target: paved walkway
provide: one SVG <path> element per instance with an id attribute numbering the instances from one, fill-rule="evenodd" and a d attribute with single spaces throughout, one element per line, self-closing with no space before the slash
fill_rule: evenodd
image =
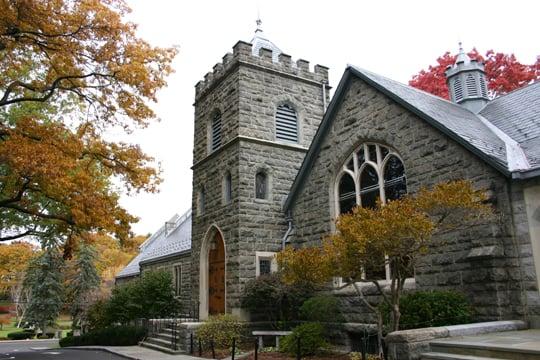
<path id="1" fill-rule="evenodd" d="M 484 347 L 486 346 L 495 349 L 499 348 L 510 349 L 516 349 L 533 352 L 540 352 L 540 329 L 529 329 L 531 330 L 509 331 L 498 332 L 480 335 L 468 336 L 438 340 L 439 343 L 445 343 L 456 344 L 475 347 L 480 346 Z"/>
<path id="2" fill-rule="evenodd" d="M 167 354 L 161 352 L 146 348 L 138 346 L 82 346 L 78 347 L 70 347 L 70 349 L 91 350 L 95 350 L 97 349 L 106 351 L 113 354 L 121 356 L 128 359 L 139 360 L 200 360 L 200 358 L 182 354 L 177 355 L 173 355 Z"/>

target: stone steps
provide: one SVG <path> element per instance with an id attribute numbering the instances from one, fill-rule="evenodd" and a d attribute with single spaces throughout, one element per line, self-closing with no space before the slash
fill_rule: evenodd
<path id="1" fill-rule="evenodd" d="M 174 355 L 179 354 L 184 354 L 185 352 L 181 350 L 174 350 L 169 347 L 159 345 L 148 341 L 148 340 L 152 338 L 147 338 L 146 340 L 139 343 L 140 346 L 144 347 L 158 351 L 165 353 Z"/>
<path id="2" fill-rule="evenodd" d="M 430 343 L 431 353 L 446 354 L 453 356 L 445 359 L 454 359 L 456 355 L 467 356 L 472 356 L 478 358 L 505 359 L 516 360 L 540 360 L 540 349 L 529 349 L 511 346 L 510 345 L 476 342 L 456 340 L 454 341 L 434 341 Z"/>
<path id="3" fill-rule="evenodd" d="M 490 357 L 483 357 L 468 355 L 463 355 L 444 353 L 434 352 L 431 352 L 427 353 L 423 353 L 421 357 L 422 360 L 489 360 L 487 359 L 496 360 L 501 360 L 503 359 L 499 359 Z"/>

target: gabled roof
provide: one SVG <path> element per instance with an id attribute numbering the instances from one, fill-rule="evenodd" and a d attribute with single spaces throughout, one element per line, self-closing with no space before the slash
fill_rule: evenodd
<path id="1" fill-rule="evenodd" d="M 138 255 L 121 271 L 117 274 L 116 278 L 122 278 L 135 276 L 140 273 L 140 263 L 155 261 L 161 258 L 186 252 L 191 249 L 191 224 L 192 214 L 190 209 L 185 214 L 181 216 L 175 215 L 156 232 L 140 246 Z"/>
<path id="2" fill-rule="evenodd" d="M 498 128 L 519 144 L 525 154 L 531 168 L 536 168 L 540 167 L 540 81 L 533 84 L 501 96 L 488 103 L 480 112 L 480 115 L 487 119 Z"/>
<path id="3" fill-rule="evenodd" d="M 334 119 L 335 115 L 346 92 L 351 79 L 358 78 L 364 81 L 416 115 L 463 146 L 502 173 L 506 176 L 512 176 L 513 166 L 509 166 L 509 161 L 515 164 L 516 145 L 519 151 L 524 151 L 528 157 L 537 159 L 540 154 L 537 132 L 540 120 L 538 114 L 540 110 L 540 87 L 535 84 L 495 100 L 483 109 L 480 116 L 461 106 L 428 93 L 368 71 L 349 65 L 346 69 L 307 153 L 293 184 L 284 205 L 285 212 L 290 209 L 318 154 L 322 143 Z M 511 122 L 519 123 L 528 140 L 516 144 L 499 130 L 497 126 L 502 124 L 506 115 L 511 116 L 502 110 L 512 106 L 527 108 L 525 115 L 516 116 Z M 529 168 L 519 169 L 520 173 L 529 172 L 540 168 L 540 163 L 529 162 Z M 521 124 L 525 119 L 528 124 Z"/>

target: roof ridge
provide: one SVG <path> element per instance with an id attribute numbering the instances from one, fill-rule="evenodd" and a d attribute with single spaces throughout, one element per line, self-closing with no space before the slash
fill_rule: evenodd
<path id="1" fill-rule="evenodd" d="M 352 67 L 358 71 L 371 74 L 375 76 L 383 78 L 388 81 L 398 84 L 402 86 L 431 97 L 444 102 L 460 109 L 465 110 L 472 114 L 476 114 L 475 113 L 459 104 L 453 102 L 447 99 L 438 96 L 421 89 L 416 88 L 412 86 L 390 78 L 386 76 L 378 74 L 366 69 L 355 66 L 356 65 L 349 64 L 348 67 Z"/>

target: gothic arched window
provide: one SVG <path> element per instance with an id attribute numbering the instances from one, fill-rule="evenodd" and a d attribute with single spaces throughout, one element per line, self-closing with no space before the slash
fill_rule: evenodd
<path id="1" fill-rule="evenodd" d="M 276 140 L 283 140 L 293 142 L 298 142 L 298 125 L 297 114 L 294 108 L 288 104 L 284 104 L 277 107 L 276 112 L 276 116 L 275 120 L 276 124 Z"/>
<path id="2" fill-rule="evenodd" d="M 265 199 L 267 198 L 268 186 L 268 182 L 266 173 L 262 171 L 258 171 L 256 175 L 255 180 L 255 194 L 257 199 Z"/>
<path id="3" fill-rule="evenodd" d="M 338 214 L 349 213 L 355 205 L 374 208 L 379 200 L 383 204 L 389 201 L 398 199 L 407 193 L 405 169 L 403 163 L 395 151 L 388 147 L 378 144 L 366 143 L 357 148 L 344 163 L 341 172 L 336 181 L 336 207 Z M 390 268 L 385 262 L 384 255 L 381 254 L 381 266 L 364 270 L 366 279 L 380 279 L 389 278 Z"/>

